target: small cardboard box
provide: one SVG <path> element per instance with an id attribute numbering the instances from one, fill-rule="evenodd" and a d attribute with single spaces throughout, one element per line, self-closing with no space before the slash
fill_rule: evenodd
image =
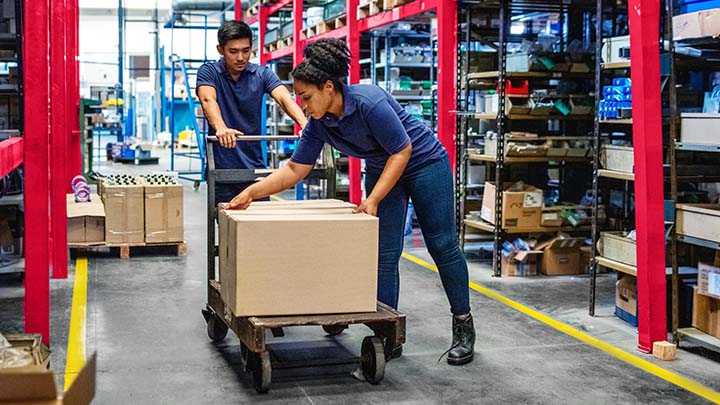
<path id="1" fill-rule="evenodd" d="M 678 15 L 673 17 L 673 37 L 675 40 L 695 38 L 704 36 L 704 29 L 703 12 L 701 11 Z"/>
<path id="2" fill-rule="evenodd" d="M 220 213 L 220 270 L 221 294 L 227 307 L 235 316 L 262 316 L 370 312 L 376 311 L 377 290 L 378 218 L 363 214 L 326 214 L 320 213 L 288 214 L 283 210 L 269 210 L 266 214 L 223 210 Z M 283 254 L 276 254 L 279 246 Z"/>
<path id="3" fill-rule="evenodd" d="M 627 264 L 632 266 L 636 266 L 636 242 L 633 240 L 626 237 L 626 233 L 620 232 L 602 232 L 597 246 L 598 254 L 603 257 L 608 259 Z"/>
<path id="4" fill-rule="evenodd" d="M 715 337 L 720 338 L 720 300 L 699 293 L 698 287 L 694 287 L 693 305 L 692 326 L 701 331 Z"/>
<path id="5" fill-rule="evenodd" d="M 94 243 L 102 243 L 105 239 L 105 211 L 104 206 L 98 195 L 90 195 L 90 202 L 76 203 L 73 194 L 67 194 L 66 206 L 68 221 L 68 235 L 67 240 L 68 244 L 77 243 L 83 244 Z"/>
<path id="6" fill-rule="evenodd" d="M 720 299 L 720 267 L 716 267 L 705 263 L 698 263 L 698 283 L 697 287 L 699 293 L 713 298 Z"/>
<path id="7" fill-rule="evenodd" d="M 533 276 L 537 275 L 538 263 L 540 255 L 542 255 L 542 251 L 519 251 L 511 253 L 509 256 L 502 255 L 501 268 L 501 272 L 502 276 L 510 277 L 513 276 Z"/>
<path id="8" fill-rule="evenodd" d="M 144 196 L 144 203 L 145 243 L 183 242 L 184 238 L 183 192 L 183 185 L 145 185 Z"/>
<path id="9" fill-rule="evenodd" d="M 720 243 L 720 204 L 677 204 L 676 219 L 676 226 L 677 233 L 683 235 Z"/>
<path id="10" fill-rule="evenodd" d="M 635 318 L 637 315 L 637 292 L 636 277 L 625 275 L 616 282 L 616 307 Z"/>
<path id="11" fill-rule="evenodd" d="M 581 264 L 581 258 L 580 247 L 584 238 L 577 238 L 557 237 L 539 244 L 535 249 L 543 251 L 541 270 L 542 274 L 551 276 L 558 275 L 572 275 L 583 274 L 584 270 Z"/>
<path id="12" fill-rule="evenodd" d="M 541 222 L 541 226 L 546 227 L 561 227 L 563 223 L 563 219 L 559 211 L 550 211 L 548 212 L 542 212 Z"/>
<path id="13" fill-rule="evenodd" d="M 502 219 L 502 228 L 509 229 L 536 228 L 540 226 L 542 215 L 543 195 L 543 191 L 532 186 L 528 186 L 524 191 L 504 191 L 501 205 Z M 484 190 L 481 214 L 482 219 L 494 225 L 496 212 L 495 199 L 496 186 L 492 183 L 486 181 Z"/>
<path id="14" fill-rule="evenodd" d="M 720 135 L 717 130 L 720 126 L 720 114 L 704 113 L 683 113 L 681 116 L 681 142 L 692 144 L 720 144 Z"/>
<path id="15" fill-rule="evenodd" d="M 135 243 L 140 244 L 144 243 L 145 239 L 144 196 L 144 187 L 141 185 L 131 185 L 115 186 L 103 185 L 103 200 L 105 204 L 106 219 L 105 220 L 105 240 L 107 244 L 131 244 Z"/>
<path id="16" fill-rule="evenodd" d="M 630 173 L 634 173 L 634 156 L 633 147 L 609 145 L 603 145 L 601 149 L 601 163 L 603 167 L 608 170 Z"/>
<path id="17" fill-rule="evenodd" d="M 38 405 L 86 405 L 91 403 L 95 395 L 96 387 L 96 354 L 93 354 L 77 375 L 68 389 L 61 396 L 57 389 L 55 380 L 56 376 L 44 366 L 27 367 L 20 369 L 0 369 L 0 403 L 19 405 L 27 404 Z"/>

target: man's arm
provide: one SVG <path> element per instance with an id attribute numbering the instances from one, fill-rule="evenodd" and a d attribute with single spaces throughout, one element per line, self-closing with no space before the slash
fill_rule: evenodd
<path id="1" fill-rule="evenodd" d="M 204 85 L 200 85 L 196 91 L 199 99 L 205 116 L 210 126 L 214 128 L 219 142 L 223 147 L 230 148 L 234 148 L 236 144 L 236 136 L 243 135 L 243 133 L 234 129 L 228 128 L 223 119 L 221 113 L 217 100 L 217 95 L 215 87 Z"/>
<path id="2" fill-rule="evenodd" d="M 300 127 L 304 129 L 307 123 L 307 120 L 301 108 L 297 104 L 290 93 L 284 85 L 275 88 L 270 94 L 271 96 L 280 106 Z"/>

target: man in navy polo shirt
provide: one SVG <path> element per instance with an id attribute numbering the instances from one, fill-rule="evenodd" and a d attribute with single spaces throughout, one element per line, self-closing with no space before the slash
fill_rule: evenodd
<path id="1" fill-rule="evenodd" d="M 245 134 L 256 135 L 260 133 L 264 94 L 269 94 L 288 115 L 303 128 L 307 121 L 302 111 L 274 72 L 267 67 L 250 63 L 253 36 L 250 28 L 246 23 L 237 21 L 227 21 L 219 28 L 217 49 L 222 57 L 218 61 L 205 63 L 198 71 L 197 78 L 196 91 L 209 125 L 209 135 L 216 135 L 219 141 L 213 144 L 216 169 L 252 169 L 265 168 L 260 141 L 236 141 L 236 136 L 241 136 Z M 239 183 L 235 184 L 217 184 L 215 202 L 228 202 L 252 183 Z"/>

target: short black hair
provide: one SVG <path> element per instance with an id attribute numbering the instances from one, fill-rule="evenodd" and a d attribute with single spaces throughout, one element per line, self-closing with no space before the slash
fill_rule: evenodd
<path id="1" fill-rule="evenodd" d="M 223 23 L 218 30 L 218 42 L 222 48 L 231 40 L 244 39 L 246 38 L 250 40 L 250 44 L 252 45 L 253 39 L 253 34 L 251 28 L 245 22 L 232 20 Z"/>
<path id="2" fill-rule="evenodd" d="M 347 79 L 351 54 L 345 41 L 341 39 L 327 38 L 329 39 L 321 39 L 308 45 L 304 50 L 304 61 L 299 64 L 292 72 L 294 78 L 321 88 L 328 80 L 332 82 L 338 91 L 342 88 L 343 84 Z"/>

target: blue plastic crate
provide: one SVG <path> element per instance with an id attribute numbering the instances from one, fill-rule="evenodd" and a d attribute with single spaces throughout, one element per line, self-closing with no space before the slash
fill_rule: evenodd
<path id="1" fill-rule="evenodd" d="M 720 8 L 720 0 L 688 0 L 684 1 L 680 1 L 680 13 L 682 14 L 700 11 L 717 8 Z"/>
<path id="2" fill-rule="evenodd" d="M 633 315 L 620 308 L 616 306 L 615 309 L 615 315 L 632 326 L 637 327 L 638 325 L 638 319 L 636 315 Z"/>

